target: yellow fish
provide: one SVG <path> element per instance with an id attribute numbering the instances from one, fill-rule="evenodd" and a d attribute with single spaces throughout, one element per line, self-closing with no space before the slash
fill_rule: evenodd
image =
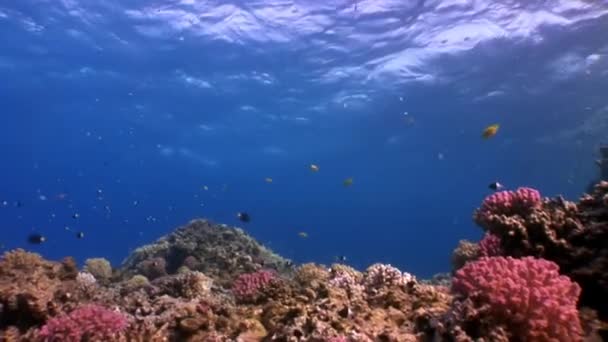
<path id="1" fill-rule="evenodd" d="M 498 131 L 500 126 L 499 124 L 494 124 L 489 126 L 484 129 L 482 134 L 482 138 L 487 139 L 492 137 L 497 134 Z"/>
<path id="2" fill-rule="evenodd" d="M 310 170 L 314 172 L 318 172 L 319 170 L 319 166 L 315 164 L 311 164 L 310 166 Z"/>
<path id="3" fill-rule="evenodd" d="M 298 236 L 302 238 L 307 238 L 308 236 L 309 235 L 305 232 L 300 232 L 299 231 Z"/>
<path id="4" fill-rule="evenodd" d="M 351 177 L 352 178 L 348 178 L 343 181 L 344 186 L 347 187 L 351 186 L 353 183 L 353 178 Z"/>
<path id="5" fill-rule="evenodd" d="M 273 181 L 273 179 L 268 177 L 266 179 L 265 177 L 265 182 L 268 183 L 272 183 Z"/>

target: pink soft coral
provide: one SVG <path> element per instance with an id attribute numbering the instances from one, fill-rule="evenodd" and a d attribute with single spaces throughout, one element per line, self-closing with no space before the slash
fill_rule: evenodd
<path id="1" fill-rule="evenodd" d="M 481 303 L 489 305 L 492 317 L 505 325 L 513 336 L 525 341 L 580 341 L 582 332 L 576 305 L 581 290 L 578 285 L 565 276 L 560 276 L 557 264 L 546 260 L 529 257 L 518 259 L 507 257 L 483 257 L 477 261 L 467 264 L 457 272 L 453 281 L 453 290 L 458 294 L 474 298 Z"/>
<path id="2" fill-rule="evenodd" d="M 71 342 L 78 342 L 84 340 L 110 340 L 118 333 L 124 330 L 128 325 L 126 317 L 122 314 L 98 305 L 86 305 L 78 308 L 66 315 L 65 314 L 51 319 L 41 328 L 39 335 L 43 341 L 50 342 L 54 341 Z"/>
<path id="3" fill-rule="evenodd" d="M 261 291 L 271 283 L 276 277 L 276 273 L 269 270 L 262 270 L 254 272 L 242 274 L 237 277 L 233 284 L 232 290 L 236 298 L 241 301 L 255 301 L 258 297 Z"/>

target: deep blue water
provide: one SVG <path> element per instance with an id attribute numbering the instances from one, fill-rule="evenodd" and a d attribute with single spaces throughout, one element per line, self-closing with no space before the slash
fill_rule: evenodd
<path id="1" fill-rule="evenodd" d="M 421 276 L 448 270 L 450 254 L 460 238 L 478 239 L 482 233 L 471 221 L 472 212 L 490 192 L 487 184 L 497 180 L 509 187 L 532 186 L 548 196 L 562 194 L 574 201 L 598 173 L 594 160 L 599 143 L 607 141 L 608 117 L 608 4 L 604 1 L 565 0 L 557 1 L 286 1 L 112 1 L 16 1 L 0 0 L 0 145 L 2 149 L 0 200 L 9 204 L 0 207 L 1 243 L 5 249 L 24 247 L 54 259 L 73 254 L 80 262 L 89 257 L 107 257 L 116 267 L 132 248 L 152 241 L 198 216 L 241 227 L 282 255 L 298 261 L 329 263 L 342 254 L 357 268 L 384 261 Z M 496 122 L 502 126 L 495 138 L 481 140 L 482 129 Z M 27 245 L 26 238 L 32 231 L 45 235 L 49 241 L 41 245 Z M 235 213 L 245 210 L 253 218 L 249 224 L 239 222 Z M 342 182 L 353 176 L 354 186 L 346 188 Z M 320 172 L 310 172 L 311 163 L 319 165 Z M 77 230 L 85 233 L 84 239 L 75 239 Z"/>

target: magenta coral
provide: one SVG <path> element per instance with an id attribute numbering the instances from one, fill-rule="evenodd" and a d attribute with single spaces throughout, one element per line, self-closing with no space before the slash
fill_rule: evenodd
<path id="1" fill-rule="evenodd" d="M 498 256 L 503 255 L 503 251 L 501 247 L 501 241 L 499 237 L 495 235 L 490 233 L 486 233 L 483 239 L 479 243 L 479 256 L 485 257 Z"/>
<path id="2" fill-rule="evenodd" d="M 493 318 L 507 327 L 512 335 L 524 341 L 580 341 L 582 332 L 576 305 L 581 290 L 579 286 L 567 277 L 559 275 L 559 265 L 547 260 L 528 257 L 517 259 L 506 257 L 483 257 L 477 261 L 467 264 L 457 272 L 453 280 L 453 291 L 467 297 L 472 297 L 484 304 L 488 304 Z"/>
<path id="3" fill-rule="evenodd" d="M 232 290 L 237 299 L 243 301 L 253 301 L 260 293 L 267 286 L 275 279 L 276 273 L 269 270 L 262 270 L 251 273 L 240 274 L 233 283 Z"/>
<path id="4" fill-rule="evenodd" d="M 39 335 L 43 341 L 50 342 L 54 341 L 77 342 L 84 340 L 109 340 L 128 326 L 127 318 L 122 314 L 97 305 L 86 305 L 78 308 L 66 315 L 65 314 L 51 319 L 41 328 Z"/>

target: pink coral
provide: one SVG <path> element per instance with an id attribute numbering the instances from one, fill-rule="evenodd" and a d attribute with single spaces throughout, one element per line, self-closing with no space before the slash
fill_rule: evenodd
<path id="1" fill-rule="evenodd" d="M 97 305 L 86 305 L 78 308 L 66 315 L 65 314 L 51 319 L 41 328 L 39 335 L 43 341 L 51 342 L 52 341 L 78 342 L 82 340 L 109 340 L 118 333 L 124 330 L 128 325 L 126 317 L 122 314 Z"/>
<path id="2" fill-rule="evenodd" d="M 521 187 L 514 191 L 500 191 L 486 197 L 482 203 L 481 207 L 474 213 L 474 218 L 477 223 L 483 227 L 487 227 L 498 217 L 527 216 L 532 210 L 542 206 L 542 199 L 539 191 L 531 188 Z"/>
<path id="3" fill-rule="evenodd" d="M 486 233 L 483 239 L 479 243 L 479 256 L 485 257 L 498 256 L 503 255 L 503 251 L 501 245 L 501 241 L 499 237 L 495 235 L 490 233 Z"/>
<path id="4" fill-rule="evenodd" d="M 537 207 L 541 205 L 541 196 L 538 190 L 525 187 L 521 187 L 514 191 L 500 191 L 486 197 L 483 202 L 480 211 L 486 213 L 511 215 L 516 213 L 521 210 L 528 210 Z"/>
<path id="5" fill-rule="evenodd" d="M 236 298 L 241 301 L 255 301 L 255 300 L 263 289 L 267 287 L 276 277 L 276 272 L 269 270 L 262 270 L 254 272 L 242 274 L 237 277 L 233 284 L 232 290 Z"/>
<path id="6" fill-rule="evenodd" d="M 348 342 L 348 340 L 347 338 L 343 336 L 338 336 L 340 337 L 335 337 L 328 339 L 328 342 Z"/>
<path id="7" fill-rule="evenodd" d="M 467 264 L 457 272 L 453 281 L 453 289 L 456 293 L 477 299 L 480 303 L 489 305 L 492 317 L 507 327 L 512 335 L 526 341 L 580 341 L 582 332 L 576 305 L 581 291 L 579 286 L 567 277 L 559 275 L 559 266 L 551 261 L 529 257 L 517 259 L 509 257 L 483 257 L 477 261 Z"/>

